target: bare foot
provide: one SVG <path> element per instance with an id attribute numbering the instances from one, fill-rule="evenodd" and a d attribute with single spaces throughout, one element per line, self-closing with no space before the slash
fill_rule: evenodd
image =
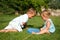
<path id="1" fill-rule="evenodd" d="M 49 31 L 45 32 L 50 35 L 50 32 Z"/>
<path id="2" fill-rule="evenodd" d="M 35 32 L 32 32 L 32 34 L 35 34 Z"/>

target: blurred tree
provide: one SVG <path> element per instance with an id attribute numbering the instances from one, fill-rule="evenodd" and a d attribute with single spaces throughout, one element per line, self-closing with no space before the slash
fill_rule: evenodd
<path id="1" fill-rule="evenodd" d="M 49 0 L 49 2 L 48 6 L 53 9 L 60 9 L 60 0 Z"/>
<path id="2" fill-rule="evenodd" d="M 41 6 L 45 6 L 43 7 L 48 8 L 48 4 L 47 6 L 48 2 L 48 0 L 0 0 L 0 12 L 2 12 L 8 14 L 15 13 L 13 12 L 18 11 L 20 13 L 25 13 L 28 9 L 32 7 L 32 8 L 36 9 L 37 12 L 40 12 L 41 10 Z"/>

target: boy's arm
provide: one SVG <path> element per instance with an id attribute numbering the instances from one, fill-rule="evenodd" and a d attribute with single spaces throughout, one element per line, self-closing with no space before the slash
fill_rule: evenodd
<path id="1" fill-rule="evenodd" d="M 27 27 L 27 23 L 23 22 L 22 23 L 22 27 L 23 25 L 25 29 Z"/>
<path id="2" fill-rule="evenodd" d="M 22 25 L 25 25 L 27 23 L 23 22 L 22 21 Z"/>
<path id="3" fill-rule="evenodd" d="M 34 34 L 42 34 L 47 33 L 50 26 L 50 22 L 48 21 L 46 25 L 46 28 L 37 33 L 33 32 L 31 33 Z"/>

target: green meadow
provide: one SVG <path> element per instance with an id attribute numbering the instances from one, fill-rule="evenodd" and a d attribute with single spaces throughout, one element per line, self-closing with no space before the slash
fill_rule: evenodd
<path id="1" fill-rule="evenodd" d="M 0 40 L 60 40 L 60 16 L 56 17 L 55 16 L 51 16 L 51 18 L 55 25 L 56 29 L 55 33 L 51 34 L 45 34 L 39 35 L 35 35 L 27 33 L 27 29 L 23 29 L 23 32 L 12 32 L 4 33 L 0 33 Z M 27 24 L 28 26 L 26 27 L 30 28 L 28 27 L 36 28 L 40 28 L 44 22 L 40 16 L 37 16 L 33 17 L 33 18 L 28 20 Z M 10 21 L 16 17 L 18 16 L 12 15 L 14 14 L 10 15 L 8 15 L 4 14 L 6 15 L 2 14 L 0 16 L 0 30 L 6 27 Z"/>

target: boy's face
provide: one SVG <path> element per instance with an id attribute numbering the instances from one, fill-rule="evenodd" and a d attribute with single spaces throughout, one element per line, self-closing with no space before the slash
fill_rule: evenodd
<path id="1" fill-rule="evenodd" d="M 29 18 L 31 18 L 35 16 L 35 14 L 31 13 L 33 14 L 29 14 Z"/>
<path id="2" fill-rule="evenodd" d="M 31 18 L 35 16 L 36 15 L 35 12 L 30 12 L 32 11 L 28 12 L 29 19 L 30 18 Z"/>

